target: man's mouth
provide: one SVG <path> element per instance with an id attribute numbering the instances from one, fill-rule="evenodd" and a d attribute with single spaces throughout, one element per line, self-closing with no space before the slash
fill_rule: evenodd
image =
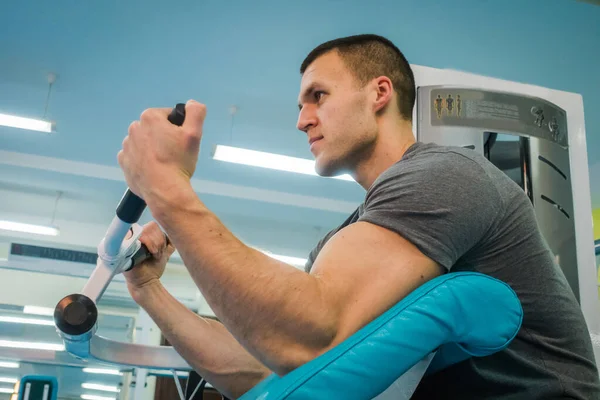
<path id="1" fill-rule="evenodd" d="M 323 139 L 322 135 L 321 137 L 317 137 L 311 138 L 309 140 L 309 145 L 311 145 L 315 142 L 319 140 Z"/>

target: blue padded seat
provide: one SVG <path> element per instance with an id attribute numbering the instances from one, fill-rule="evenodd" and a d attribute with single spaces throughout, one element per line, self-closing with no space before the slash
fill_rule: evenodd
<path id="1" fill-rule="evenodd" d="M 327 399 L 368 400 L 377 397 L 420 361 L 435 353 L 426 373 L 433 373 L 470 357 L 483 357 L 505 349 L 515 337 L 521 326 L 523 315 L 521 305 L 514 291 L 505 283 L 486 275 L 472 272 L 447 273 L 422 285 L 393 307 L 332 349 L 282 377 L 272 374 L 242 396 L 241 400 L 310 400 Z"/>

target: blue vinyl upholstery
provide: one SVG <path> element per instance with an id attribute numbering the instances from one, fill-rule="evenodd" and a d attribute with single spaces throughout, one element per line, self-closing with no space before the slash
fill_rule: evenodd
<path id="1" fill-rule="evenodd" d="M 242 396 L 240 400 L 281 400 L 329 399 L 370 400 L 383 392 L 400 377 L 426 356 L 435 353 L 427 373 L 438 371 L 470 357 L 481 357 L 495 353 L 507 347 L 521 327 L 523 312 L 517 296 L 507 284 L 489 276 L 472 272 L 459 272 L 446 274 L 430 281 L 418 288 L 393 307 L 332 349 L 282 377 L 272 374 Z"/>

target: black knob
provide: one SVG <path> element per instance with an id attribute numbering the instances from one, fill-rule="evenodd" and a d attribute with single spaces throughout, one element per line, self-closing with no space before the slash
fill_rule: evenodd
<path id="1" fill-rule="evenodd" d="M 185 118 L 185 104 L 183 103 L 178 103 L 172 110 L 169 116 L 168 117 L 169 122 L 173 124 L 178 126 L 182 126 L 184 122 Z"/>
<path id="2" fill-rule="evenodd" d="M 85 295 L 79 294 L 72 294 L 62 299 L 56 306 L 54 314 L 55 325 L 64 333 L 71 335 L 81 335 L 87 333 L 93 328 L 97 321 L 98 313 L 97 308 L 93 301 Z"/>

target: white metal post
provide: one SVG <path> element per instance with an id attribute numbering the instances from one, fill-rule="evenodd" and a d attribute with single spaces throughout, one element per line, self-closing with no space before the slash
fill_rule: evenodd
<path id="1" fill-rule="evenodd" d="M 134 342 L 138 344 L 160 346 L 161 333 L 158 327 L 146 312 L 141 307 L 138 316 L 136 319 L 136 328 L 134 334 Z M 135 368 L 134 371 L 135 387 L 132 400 L 150 400 L 154 398 L 156 382 L 156 378 L 148 375 L 148 368 Z"/>

